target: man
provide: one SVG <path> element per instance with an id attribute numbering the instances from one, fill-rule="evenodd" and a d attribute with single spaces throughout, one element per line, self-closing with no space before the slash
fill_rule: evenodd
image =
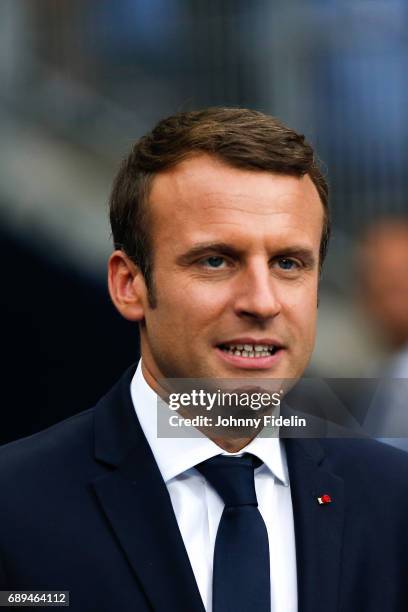
<path id="1" fill-rule="evenodd" d="M 161 438 L 156 430 L 157 394 L 163 396 L 163 379 L 237 379 L 249 382 L 299 378 L 308 363 L 314 343 L 319 273 L 329 234 L 326 183 L 304 138 L 269 116 L 243 109 L 212 109 L 169 117 L 135 145 L 115 180 L 111 201 L 111 224 L 116 249 L 109 261 L 109 291 L 120 314 L 140 325 L 142 359 L 96 407 L 31 438 L 3 447 L 0 453 L 0 543 L 2 589 L 69 590 L 73 610 L 188 612 L 241 610 L 390 612 L 408 610 L 406 513 L 408 461 L 404 453 L 367 440 L 283 440 L 252 435 Z"/>
<path id="2" fill-rule="evenodd" d="M 359 242 L 356 261 L 361 299 L 365 312 L 373 322 L 377 331 L 385 346 L 398 360 L 393 366 L 393 371 L 397 377 L 406 375 L 408 371 L 408 327 L 408 276 L 406 272 L 408 265 L 408 217 L 387 217 L 378 219 L 367 227 Z"/>
<path id="3" fill-rule="evenodd" d="M 380 217 L 367 227 L 358 244 L 356 265 L 358 272 L 360 302 L 364 314 L 373 325 L 373 330 L 388 354 L 381 364 L 371 364 L 372 369 L 381 381 L 371 407 L 373 424 L 377 434 L 390 444 L 408 451 L 408 413 L 407 408 L 408 384 L 408 217 Z"/>

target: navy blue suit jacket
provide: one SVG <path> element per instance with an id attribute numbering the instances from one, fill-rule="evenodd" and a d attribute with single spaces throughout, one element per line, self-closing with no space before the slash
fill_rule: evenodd
<path id="1" fill-rule="evenodd" d="M 34 436 L 3 446 L 0 450 L 0 589 L 39 590 L 70 590 L 71 610 L 77 612 L 203 612 L 203 606 L 165 485 L 136 417 L 129 391 L 132 368 L 95 407 Z M 294 512 L 297 560 L 299 612 L 408 612 L 408 454 L 370 440 L 290 440 L 286 444 Z M 319 506 L 317 496 L 329 493 L 333 503 Z"/>

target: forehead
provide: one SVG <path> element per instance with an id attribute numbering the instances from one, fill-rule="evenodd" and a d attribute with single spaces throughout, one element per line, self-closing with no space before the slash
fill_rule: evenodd
<path id="1" fill-rule="evenodd" d="M 382 261 L 380 262 L 392 265 L 402 259 L 406 262 L 408 258 L 408 226 L 401 223 L 399 226 L 395 224 L 391 224 L 373 228 L 368 234 L 359 246 L 358 252 L 363 269 L 365 264 L 367 268 L 375 262 Z"/>
<path id="2" fill-rule="evenodd" d="M 358 252 L 358 258 L 359 270 L 363 280 L 369 281 L 370 285 L 382 286 L 389 285 L 397 279 L 403 278 L 408 280 L 407 270 L 408 262 L 408 226 L 402 225 L 385 225 L 384 227 L 374 228 L 368 236 L 366 240 L 360 246 Z"/>
<path id="3" fill-rule="evenodd" d="M 323 220 L 323 207 L 316 188 L 309 176 L 297 177 L 263 171 L 240 169 L 232 167 L 215 158 L 205 155 L 200 155 L 183 162 L 165 172 L 159 174 L 153 179 L 149 199 L 149 215 L 151 219 L 153 239 L 159 236 L 165 240 L 173 232 L 173 240 L 181 241 L 204 234 L 212 234 L 215 239 L 220 234 L 250 238 L 256 236 L 260 238 L 289 232 L 320 239 Z"/>
<path id="4" fill-rule="evenodd" d="M 386 253 L 408 253 L 408 225 L 401 224 L 399 225 L 395 224 L 385 225 L 383 227 L 375 228 L 371 231 L 363 242 L 361 250 L 363 254 L 374 255 L 380 251 Z"/>

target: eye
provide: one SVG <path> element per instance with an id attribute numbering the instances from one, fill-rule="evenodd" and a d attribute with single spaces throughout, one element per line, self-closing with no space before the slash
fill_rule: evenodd
<path id="1" fill-rule="evenodd" d="M 213 268 L 214 269 L 222 267 L 222 266 L 225 262 L 225 261 L 224 257 L 220 256 L 211 256 L 202 260 L 202 264 L 207 267 L 209 268 Z"/>
<path id="2" fill-rule="evenodd" d="M 294 260 L 290 258 L 281 258 L 277 260 L 278 265 L 282 270 L 286 270 L 290 271 L 291 270 L 298 269 L 299 267 L 299 263 Z"/>

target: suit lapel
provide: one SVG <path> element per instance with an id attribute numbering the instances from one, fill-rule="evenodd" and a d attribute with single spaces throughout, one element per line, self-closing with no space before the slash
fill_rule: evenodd
<path id="1" fill-rule="evenodd" d="M 112 391 L 95 409 L 95 446 L 97 459 L 113 467 L 109 472 L 92 483 L 103 511 L 111 526 L 152 608 L 157 612 L 172 610 L 188 610 L 192 612 L 204 612 L 204 608 L 177 523 L 167 489 L 136 417 L 130 397 L 129 387 L 133 371 L 129 371 Z"/>
<path id="2" fill-rule="evenodd" d="M 92 483 L 101 506 L 142 589 L 155 612 L 166 612 L 173 609 L 194 612 L 205 612 L 172 507 L 169 495 L 151 451 L 138 422 L 130 397 L 129 388 L 134 369 L 130 369 L 106 397 L 101 400 L 95 410 L 95 455 L 97 460 L 109 467 L 107 473 Z M 331 612 L 338 611 L 340 562 L 343 524 L 343 481 L 324 468 L 324 451 L 315 440 L 287 439 L 286 443 L 295 525 L 298 583 L 299 612 L 314 612 L 319 609 Z M 316 499 L 326 492 L 332 497 L 332 503 L 321 506 Z"/>
<path id="3" fill-rule="evenodd" d="M 286 441 L 287 454 L 291 488 L 295 528 L 298 581 L 298 590 L 299 612 L 314 612 L 321 609 L 327 612 L 334 612 L 338 610 L 339 598 L 340 562 L 343 530 L 344 503 L 343 480 L 323 468 L 324 451 L 317 441 L 309 439 L 299 439 Z M 319 505 L 317 498 L 326 493 L 330 495 L 332 502 L 326 505 Z"/>

